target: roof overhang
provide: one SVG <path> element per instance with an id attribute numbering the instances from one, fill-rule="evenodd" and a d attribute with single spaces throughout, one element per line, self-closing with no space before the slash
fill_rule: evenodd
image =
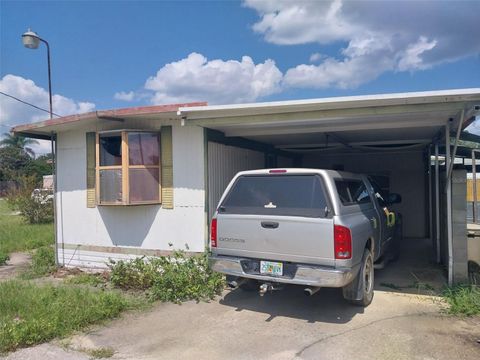
<path id="1" fill-rule="evenodd" d="M 456 129 L 461 118 L 460 114 L 464 109 L 466 115 L 461 128 L 467 127 L 474 118 L 473 107 L 480 104 L 480 88 L 468 89 L 357 96 L 249 104 L 180 108 L 178 114 L 185 120 L 186 124 L 202 126 L 223 132 L 228 137 L 243 137 L 272 144 L 285 149 L 301 146 L 322 146 L 334 143 L 367 145 L 372 144 L 398 144 L 416 142 L 431 142 L 450 120 L 452 129 Z"/>
<path id="2" fill-rule="evenodd" d="M 94 111 L 92 112 L 61 117 L 55 118 L 33 123 L 20 125 L 12 128 L 12 132 L 24 136 L 41 139 L 51 139 L 52 135 L 58 132 L 72 130 L 90 124 L 98 122 L 111 122 L 113 121 L 121 123 L 126 121 L 139 119 L 160 120 L 168 119 L 179 120 L 180 118 L 177 114 L 179 108 L 187 108 L 191 106 L 198 108 L 202 106 L 206 106 L 207 102 L 196 102 L 192 103 L 174 104 L 164 105 L 126 108 L 122 109 Z"/>

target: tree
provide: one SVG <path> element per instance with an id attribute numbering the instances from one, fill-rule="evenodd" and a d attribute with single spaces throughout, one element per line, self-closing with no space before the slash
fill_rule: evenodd
<path id="1" fill-rule="evenodd" d="M 33 139 L 28 138 L 16 134 L 4 133 L 5 138 L 0 141 L 0 145 L 3 147 L 12 147 L 20 149 L 24 151 L 24 152 L 32 157 L 36 156 L 34 152 L 28 145 L 38 144 L 38 141 Z"/>
<path id="2" fill-rule="evenodd" d="M 11 146 L 4 146 L 0 148 L 0 181 L 17 180 L 20 176 L 25 175 L 25 170 L 26 168 L 32 160 L 30 156 L 26 152 L 21 149 L 17 147 Z"/>

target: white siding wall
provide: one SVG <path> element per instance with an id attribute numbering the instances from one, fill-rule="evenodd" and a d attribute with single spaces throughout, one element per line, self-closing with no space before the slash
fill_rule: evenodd
<path id="1" fill-rule="evenodd" d="M 247 170 L 260 169 L 265 167 L 265 156 L 263 152 L 256 151 L 229 146 L 214 142 L 208 142 L 208 181 L 209 191 L 208 195 L 209 199 L 209 220 L 213 216 L 219 201 L 226 187 L 237 172 Z"/>
<path id="2" fill-rule="evenodd" d="M 86 251 L 73 248 L 78 245 L 114 247 L 133 247 L 145 249 L 170 250 L 170 243 L 176 249 L 185 249 L 187 243 L 190 252 L 200 252 L 204 250 L 205 244 L 204 142 L 202 128 L 173 126 L 173 161 L 174 209 L 164 209 L 159 205 L 123 206 L 101 206 L 94 208 L 86 208 L 86 147 L 85 132 L 100 129 L 87 129 L 58 133 L 58 171 L 57 180 L 58 228 L 59 256 L 60 262 L 70 266 L 97 267 L 104 267 L 108 258 L 125 258 L 130 256 L 121 254 Z M 62 241 L 66 245 L 65 252 L 61 250 Z"/>

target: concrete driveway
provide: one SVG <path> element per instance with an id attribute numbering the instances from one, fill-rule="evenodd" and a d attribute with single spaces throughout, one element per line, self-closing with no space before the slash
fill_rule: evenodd
<path id="1" fill-rule="evenodd" d="M 340 291 L 333 289 L 323 289 L 312 297 L 305 297 L 301 288 L 288 288 L 282 291 L 260 297 L 255 293 L 247 293 L 240 290 L 224 293 L 223 297 L 209 303 L 159 304 L 146 313 L 131 313 L 105 327 L 94 330 L 87 334 L 74 336 L 69 349 L 111 347 L 115 352 L 113 359 L 344 359 L 480 359 L 480 319 L 460 319 L 441 315 L 439 300 L 428 296 L 376 291 L 373 303 L 366 309 L 350 306 L 343 301 Z M 10 355 L 7 359 L 89 359 L 84 353 L 63 349 L 53 343 L 22 350 Z"/>

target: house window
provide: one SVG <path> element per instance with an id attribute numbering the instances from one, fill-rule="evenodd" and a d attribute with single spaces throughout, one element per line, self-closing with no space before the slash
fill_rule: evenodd
<path id="1" fill-rule="evenodd" d="M 97 134 L 97 159 L 96 163 L 97 185 L 97 201 L 99 205 L 132 205 L 160 203 L 160 145 L 159 134 L 154 132 L 134 131 L 117 131 L 113 132 L 106 132 Z"/>

